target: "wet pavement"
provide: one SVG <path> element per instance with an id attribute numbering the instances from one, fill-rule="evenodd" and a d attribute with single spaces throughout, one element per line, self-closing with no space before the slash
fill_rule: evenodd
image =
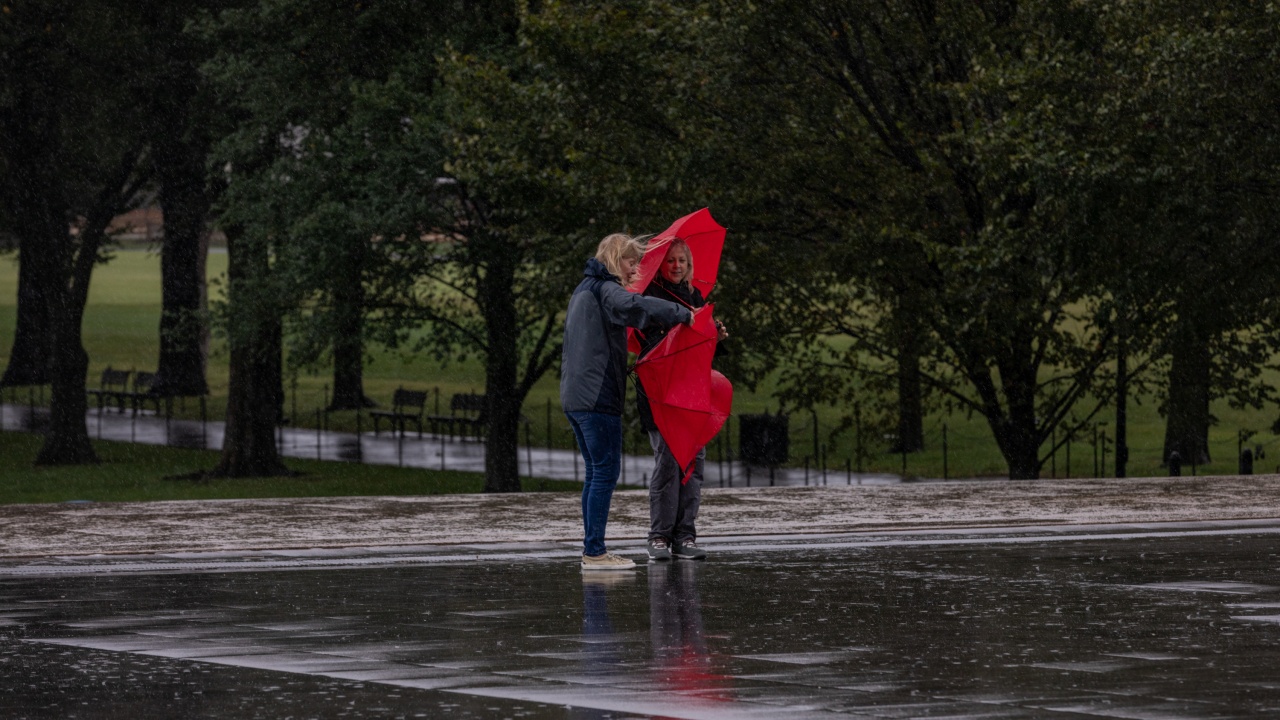
<path id="1" fill-rule="evenodd" d="M 602 718 L 1242 718 L 1280 715 L 1280 584 L 1277 580 L 1279 521 L 1259 521 L 896 531 L 807 536 L 725 536 L 706 541 L 710 561 L 666 563 L 608 576 L 580 573 L 573 543 L 508 543 L 400 548 L 12 559 L 0 561 L 0 716 L 21 718 L 252 717 Z M 635 557 L 641 545 L 635 540 L 616 548 Z"/>
<path id="2" fill-rule="evenodd" d="M 358 433 L 287 427 L 280 427 L 276 441 L 281 454 L 288 457 L 441 470 L 484 473 L 484 444 L 476 439 L 452 435 L 411 432 L 403 433 L 362 431 Z M 172 419 L 145 409 L 136 414 L 108 409 L 100 414 L 95 406 L 86 415 L 87 431 L 96 439 L 196 449 L 221 449 L 224 436 L 224 422 Z M 898 475 L 858 472 L 846 467 L 814 468 L 759 468 L 732 460 L 721 460 L 717 450 L 712 449 L 704 471 L 705 484 L 720 487 L 814 486 L 847 485 L 881 485 L 901 482 Z M 582 458 L 576 450 L 539 447 L 527 442 L 518 451 L 519 474 L 524 477 L 579 481 L 583 475 Z M 47 409 L 19 404 L 0 404 L 0 431 L 36 431 L 42 426 Z M 655 463 L 651 452 L 624 455 L 619 484 L 646 487 Z"/>
<path id="3" fill-rule="evenodd" d="M 820 487 L 722 488 L 709 479 L 699 524 L 710 561 L 643 566 L 617 575 L 584 574 L 577 568 L 580 502 L 574 493 L 0 506 L 0 718 L 246 717 L 607 718 L 1235 718 L 1280 716 L 1280 553 L 1280 476 L 1233 477 L 841 484 Z M 609 528 L 609 549 L 642 559 L 648 494 L 631 489 L 616 493 Z M 480 446 L 446 438 L 399 439 L 358 437 L 361 453 L 386 441 L 397 462 L 445 446 L 435 461 L 460 462 Z M 103 417 L 103 433 L 175 440 L 162 417 Z M 328 453 L 327 436 L 287 430 L 283 446 Z M 547 464 L 563 473 L 576 453 Z"/>

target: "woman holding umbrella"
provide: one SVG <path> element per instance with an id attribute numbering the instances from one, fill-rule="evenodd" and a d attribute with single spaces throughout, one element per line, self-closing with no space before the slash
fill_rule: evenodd
<path id="1" fill-rule="evenodd" d="M 655 467 L 649 488 L 651 526 L 648 541 L 648 550 L 651 560 L 664 561 L 676 558 L 698 560 L 706 559 L 706 551 L 696 545 L 696 520 L 699 508 L 705 457 L 705 446 L 697 452 L 691 471 L 686 472 L 672 454 L 656 424 L 647 398 L 643 391 L 637 393 L 637 407 L 642 426 L 649 435 L 655 458 Z M 692 286 L 693 256 L 686 242 L 678 238 L 669 242 L 658 273 L 643 292 L 645 296 L 672 301 L 694 310 L 706 304 L 700 290 Z M 667 335 L 668 328 L 655 324 L 641 328 L 641 358 Z M 718 341 L 724 340 L 728 335 L 723 324 L 716 322 Z"/>
<path id="2" fill-rule="evenodd" d="M 562 356 L 560 395 L 562 406 L 576 438 L 586 467 L 582 501 L 584 528 L 583 570 L 624 570 L 636 567 L 634 561 L 606 552 L 604 536 L 612 494 L 620 473 L 623 437 L 621 419 L 627 372 L 627 327 L 649 326 L 666 329 L 679 323 L 692 322 L 692 311 L 680 304 L 626 291 L 623 286 L 632 283 L 645 250 L 642 242 L 626 234 L 616 233 L 601 240 L 594 258 L 588 259 L 583 279 L 571 297 L 566 318 Z"/>

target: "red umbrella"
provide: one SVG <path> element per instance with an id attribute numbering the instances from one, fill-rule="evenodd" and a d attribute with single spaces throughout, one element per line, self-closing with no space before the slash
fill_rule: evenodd
<path id="1" fill-rule="evenodd" d="M 685 471 L 683 482 L 687 481 L 697 454 L 720 430 L 732 409 L 732 386 L 722 374 L 711 369 L 718 333 L 713 316 L 713 305 L 708 304 L 695 311 L 692 325 L 677 325 L 637 363 L 636 370 L 649 401 L 654 420 L 674 458 Z"/>
<path id="2" fill-rule="evenodd" d="M 677 220 L 668 229 L 649 240 L 646 253 L 641 263 L 637 279 L 631 289 L 641 293 L 659 272 L 669 244 L 676 239 L 684 240 L 689 247 L 693 262 L 694 272 L 691 282 L 694 287 L 700 290 L 704 298 L 708 298 L 716 282 L 718 267 L 727 230 L 713 219 L 708 209 L 704 208 Z"/>
<path id="3" fill-rule="evenodd" d="M 636 281 L 631 285 L 630 290 L 642 293 L 659 273 L 669 245 L 676 239 L 683 240 L 689 248 L 694 272 L 690 282 L 693 287 L 700 290 L 704 299 L 708 298 L 715 285 L 718 273 L 718 267 L 727 230 L 715 221 L 706 207 L 677 220 L 665 231 L 651 238 L 648 243 L 646 253 L 639 267 Z M 634 330 L 628 330 L 628 350 L 639 355 L 641 346 Z"/>
<path id="4" fill-rule="evenodd" d="M 687 482 L 696 455 L 719 431 L 731 411 L 732 385 L 723 375 L 710 368 L 718 335 L 711 304 L 696 311 L 692 326 L 677 325 L 637 363 L 636 369 L 658 428 L 677 462 L 686 470 L 683 481 Z M 677 220 L 665 231 L 651 238 L 631 291 L 643 292 L 660 270 L 669 244 L 676 239 L 684 240 L 689 249 L 693 262 L 692 284 L 706 299 L 715 286 L 726 230 L 713 219 L 708 209 L 704 208 Z M 630 334 L 629 350 L 639 353 L 640 345 L 634 333 Z"/>

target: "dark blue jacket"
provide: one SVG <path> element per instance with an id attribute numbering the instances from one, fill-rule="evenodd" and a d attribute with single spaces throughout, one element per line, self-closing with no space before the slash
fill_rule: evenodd
<path id="1" fill-rule="evenodd" d="M 678 304 L 629 292 L 597 259 L 587 261 L 583 279 L 572 295 L 566 317 L 561 370 L 560 398 L 564 412 L 595 412 L 622 415 L 625 391 L 627 355 L 626 328 L 656 323 L 667 327 L 690 320 L 691 310 Z"/>

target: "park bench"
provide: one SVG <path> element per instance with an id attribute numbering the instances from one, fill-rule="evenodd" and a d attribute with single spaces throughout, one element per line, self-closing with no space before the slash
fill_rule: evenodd
<path id="1" fill-rule="evenodd" d="M 478 439 L 482 437 L 487 424 L 485 395 L 474 393 L 457 393 L 450 398 L 450 415 L 434 415 L 427 417 L 433 433 L 440 434 L 445 427 L 450 435 L 460 432 L 465 436 L 472 436 Z"/>
<path id="2" fill-rule="evenodd" d="M 381 420 L 387 420 L 393 430 L 399 429 L 400 434 L 404 434 L 407 423 L 411 422 L 416 425 L 420 437 L 423 430 L 422 420 L 427 396 L 425 391 L 407 390 L 401 387 L 396 389 L 393 395 L 392 406 L 391 410 L 374 410 L 370 412 L 374 425 L 375 435 L 379 433 Z"/>
<path id="3" fill-rule="evenodd" d="M 148 403 L 153 403 L 156 415 L 161 415 L 161 404 L 162 400 L 167 402 L 169 399 L 151 392 L 158 376 L 154 373 L 138 371 L 134 373 L 132 391 L 126 395 L 131 402 L 134 416 Z"/>
<path id="4" fill-rule="evenodd" d="M 97 399 L 98 411 L 101 416 L 105 404 L 114 403 L 120 412 L 124 413 L 125 405 L 130 401 L 128 385 L 132 371 L 116 370 L 108 366 L 101 374 L 99 388 L 88 390 L 87 394 Z"/>

